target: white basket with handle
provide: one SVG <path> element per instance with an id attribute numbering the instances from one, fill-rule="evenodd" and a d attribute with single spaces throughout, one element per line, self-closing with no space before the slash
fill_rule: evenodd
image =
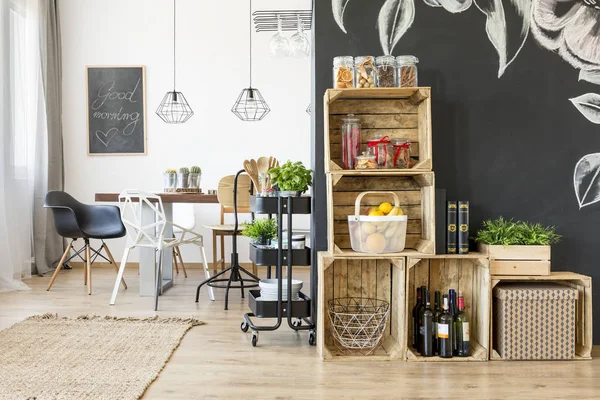
<path id="1" fill-rule="evenodd" d="M 405 247 L 407 226 L 407 215 L 382 216 L 364 216 L 360 215 L 360 209 L 362 198 L 366 195 L 388 193 L 393 197 L 395 207 L 399 207 L 399 199 L 395 192 L 379 192 L 367 191 L 358 195 L 355 202 L 355 215 L 348 216 L 349 231 L 350 235 L 352 249 L 357 252 L 377 254 L 388 253 L 395 253 L 403 251 Z"/>

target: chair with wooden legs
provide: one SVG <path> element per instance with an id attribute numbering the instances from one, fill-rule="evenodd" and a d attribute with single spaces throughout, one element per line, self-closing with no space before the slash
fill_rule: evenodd
<path id="1" fill-rule="evenodd" d="M 52 210 L 54 218 L 55 227 L 58 234 L 63 237 L 71 240 L 54 272 L 46 290 L 50 290 L 62 267 L 73 258 L 78 257 L 84 261 L 84 285 L 88 285 L 88 294 L 92 295 L 92 282 L 91 267 L 95 260 L 100 257 L 110 263 L 118 271 L 117 265 L 107 245 L 103 240 L 124 237 L 127 231 L 121 220 L 119 208 L 115 206 L 105 205 L 88 205 L 81 203 L 65 192 L 59 191 L 49 191 L 46 196 L 44 207 Z M 75 250 L 74 243 L 79 239 L 83 239 L 84 246 L 69 257 L 70 251 Z M 90 239 L 99 239 L 102 243 L 101 247 L 97 250 L 90 245 Z M 122 278 L 121 283 L 126 290 L 127 286 Z M 102 255 L 103 249 L 107 256 Z"/>
<path id="2" fill-rule="evenodd" d="M 220 204 L 220 224 L 204 226 L 212 231 L 213 235 L 213 241 L 212 245 L 213 253 L 213 269 L 214 273 L 222 271 L 226 265 L 225 256 L 225 245 L 224 238 L 228 236 L 232 236 L 234 232 L 234 224 L 225 224 L 225 214 L 234 214 L 233 197 L 233 192 L 235 175 L 230 175 L 220 179 L 217 190 L 217 197 Z M 247 175 L 243 174 L 238 177 L 237 206 L 238 214 L 250 214 L 250 195 L 252 187 L 251 178 Z M 217 238 L 220 238 L 220 258 L 217 258 Z M 252 262 L 252 273 L 257 276 L 257 266 Z M 238 235 L 243 230 L 238 228 Z"/>
<path id="3" fill-rule="evenodd" d="M 194 208 L 193 204 L 182 203 L 182 204 L 173 204 L 173 221 L 175 224 L 173 227 L 173 232 L 175 236 L 180 235 L 183 231 L 178 227 L 180 226 L 187 230 L 192 230 L 195 228 L 196 220 Z M 181 265 L 185 279 L 188 277 L 179 246 L 174 246 L 172 251 L 173 253 L 173 266 L 177 274 L 179 274 L 179 265 Z"/>

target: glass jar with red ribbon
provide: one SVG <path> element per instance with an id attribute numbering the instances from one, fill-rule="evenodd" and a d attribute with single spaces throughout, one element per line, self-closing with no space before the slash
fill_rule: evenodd
<path id="1" fill-rule="evenodd" d="M 392 139 L 390 145 L 388 145 L 388 153 L 391 155 L 392 159 L 390 168 L 404 169 L 408 169 L 412 167 L 412 164 L 410 160 L 410 148 L 411 144 L 409 140 L 404 138 L 399 138 L 397 139 Z"/>
<path id="2" fill-rule="evenodd" d="M 388 146 L 392 143 L 387 135 L 383 137 L 374 139 L 367 141 L 367 145 L 370 153 L 374 155 L 377 162 L 379 168 L 391 168 L 393 167 L 391 163 L 392 158 L 388 151 Z"/>

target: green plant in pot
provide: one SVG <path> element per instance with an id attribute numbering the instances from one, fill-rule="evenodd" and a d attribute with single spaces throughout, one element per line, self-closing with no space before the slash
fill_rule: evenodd
<path id="1" fill-rule="evenodd" d="M 184 189 L 188 188 L 189 184 L 189 177 L 190 169 L 186 167 L 182 167 L 177 174 L 177 188 L 180 189 Z"/>
<path id="2" fill-rule="evenodd" d="M 269 172 L 272 184 L 277 186 L 279 190 L 279 196 L 289 197 L 290 196 L 298 196 L 307 191 L 310 185 L 312 187 L 312 170 L 308 169 L 300 162 L 295 162 L 287 161 L 286 163 L 280 166 L 270 169 Z"/>
<path id="3" fill-rule="evenodd" d="M 176 175 L 177 171 L 174 169 L 167 169 L 163 174 L 164 183 L 163 186 L 165 192 L 171 192 L 175 191 L 176 187 Z"/>
<path id="4" fill-rule="evenodd" d="M 191 168 L 190 166 L 189 179 L 189 187 L 192 188 L 199 189 L 200 187 L 201 173 L 201 168 L 198 166 L 192 166 Z"/>
<path id="5" fill-rule="evenodd" d="M 539 223 L 533 223 L 522 221 L 507 220 L 502 217 L 492 220 L 483 221 L 483 228 L 478 231 L 475 240 L 476 242 L 491 245 L 497 245 L 508 246 L 513 245 L 536 246 L 547 246 L 558 243 L 561 239 L 561 235 L 556 233 L 556 228 L 553 226 L 545 226 Z"/>
<path id="6" fill-rule="evenodd" d="M 272 239 L 277 237 L 277 230 L 278 228 L 276 219 L 261 218 L 263 219 L 256 219 L 249 223 L 244 224 L 244 228 L 241 234 L 252 239 L 255 244 L 262 245 L 268 245 Z"/>

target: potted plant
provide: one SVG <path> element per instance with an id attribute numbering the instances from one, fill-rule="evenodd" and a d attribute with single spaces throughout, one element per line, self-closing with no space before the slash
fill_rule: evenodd
<path id="1" fill-rule="evenodd" d="M 166 192 L 174 192 L 176 189 L 176 170 L 174 169 L 167 169 L 163 175 L 163 177 L 164 185 L 163 183 L 165 193 Z"/>
<path id="2" fill-rule="evenodd" d="M 189 174 L 190 170 L 186 167 L 182 167 L 177 174 L 177 189 L 187 189 L 189 186 Z"/>
<path id="3" fill-rule="evenodd" d="M 293 162 L 289 161 L 284 164 L 273 168 L 268 171 L 273 185 L 277 185 L 279 190 L 278 195 L 284 197 L 299 196 L 306 191 L 312 184 L 312 170 L 305 168 L 302 162 Z"/>
<path id="4" fill-rule="evenodd" d="M 189 179 L 189 187 L 195 189 L 199 189 L 200 187 L 201 175 L 201 168 L 198 166 L 192 166 L 191 168 L 190 166 Z"/>
<path id="5" fill-rule="evenodd" d="M 276 219 L 261 218 L 263 219 L 256 219 L 250 223 L 246 223 L 242 232 L 242 235 L 246 236 L 252 239 L 254 244 L 261 245 L 269 245 L 271 240 L 272 239 L 277 237 L 277 231 L 278 227 Z"/>
<path id="6" fill-rule="evenodd" d="M 483 221 L 483 228 L 478 231 L 475 240 L 479 245 L 479 250 L 490 258 L 490 275 L 550 275 L 551 257 L 551 245 L 559 242 L 561 238 L 554 226 L 545 226 L 539 223 L 533 223 L 522 221 L 507 220 L 502 217 L 492 220 Z"/>

